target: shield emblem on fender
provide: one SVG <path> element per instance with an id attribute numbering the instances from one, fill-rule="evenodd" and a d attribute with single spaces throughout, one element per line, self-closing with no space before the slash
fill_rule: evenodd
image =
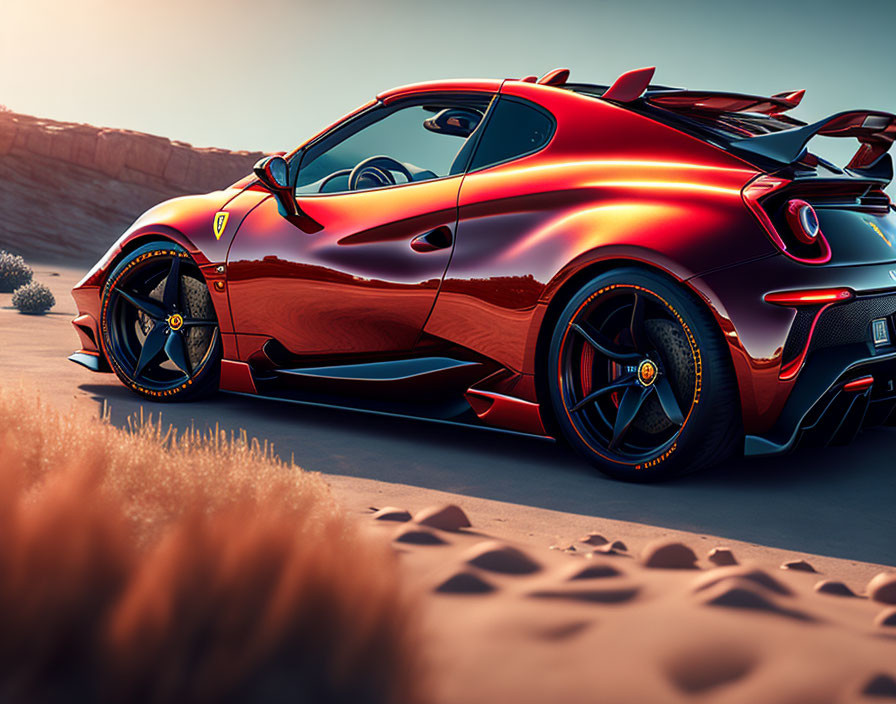
<path id="1" fill-rule="evenodd" d="M 220 211 L 215 214 L 213 222 L 213 231 L 216 238 L 218 241 L 220 239 L 226 227 L 227 222 L 229 218 L 229 212 Z"/>

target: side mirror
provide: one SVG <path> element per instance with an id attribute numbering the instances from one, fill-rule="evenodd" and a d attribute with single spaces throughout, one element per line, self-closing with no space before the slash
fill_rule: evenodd
<path id="1" fill-rule="evenodd" d="M 271 192 L 277 199 L 282 214 L 288 218 L 297 216 L 299 213 L 292 188 L 289 186 L 288 165 L 285 159 L 280 155 L 265 156 L 257 162 L 253 168 L 254 173 L 263 186 Z"/>

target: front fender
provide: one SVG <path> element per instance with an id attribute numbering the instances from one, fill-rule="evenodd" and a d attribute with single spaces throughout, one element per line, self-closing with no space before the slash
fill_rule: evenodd
<path id="1" fill-rule="evenodd" d="M 226 261 L 227 251 L 242 220 L 249 211 L 271 194 L 265 192 L 247 189 L 241 191 L 232 188 L 207 194 L 181 197 L 166 201 L 146 211 L 121 236 L 72 291 L 79 313 L 75 323 L 82 345 L 82 352 L 99 357 L 100 365 L 104 362 L 98 323 L 102 290 L 107 278 L 123 255 L 145 243 L 155 240 L 167 240 L 178 244 L 187 250 L 199 266 L 209 288 L 219 322 L 225 356 L 236 356 L 229 303 L 225 282 L 226 273 L 218 268 Z M 222 211 L 229 214 L 226 223 L 216 236 L 213 225 L 216 214 Z"/>
<path id="2" fill-rule="evenodd" d="M 183 246 L 201 267 L 224 261 L 231 242 L 242 218 L 229 212 L 235 200 L 248 201 L 253 206 L 269 195 L 265 192 L 238 190 L 231 188 L 206 194 L 178 197 L 161 203 L 147 210 L 126 230 L 77 286 L 101 286 L 112 266 L 122 254 L 151 239 L 167 239 Z M 224 211 L 230 213 L 224 229 L 218 238 L 214 233 L 213 224 L 216 213 Z M 248 197 L 240 198 L 245 192 Z"/>

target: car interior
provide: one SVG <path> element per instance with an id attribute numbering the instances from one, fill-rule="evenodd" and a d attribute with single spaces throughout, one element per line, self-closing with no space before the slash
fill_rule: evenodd
<path id="1" fill-rule="evenodd" d="M 392 112 L 346 137 L 327 150 L 303 160 L 299 173 L 296 194 L 324 194 L 364 190 L 433 179 L 463 173 L 475 142 L 470 138 L 480 125 L 487 107 L 432 105 L 418 105 Z"/>

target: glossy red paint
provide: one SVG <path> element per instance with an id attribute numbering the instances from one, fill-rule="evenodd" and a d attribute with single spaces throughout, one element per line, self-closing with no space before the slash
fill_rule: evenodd
<path id="1" fill-rule="evenodd" d="M 536 345 L 543 304 L 549 304 L 566 283 L 589 268 L 616 261 L 647 263 L 682 281 L 718 265 L 717 245 L 720 229 L 731 228 L 725 244 L 733 262 L 773 254 L 774 250 L 764 238 L 748 235 L 757 228 L 754 218 L 743 208 L 740 192 L 757 171 L 729 154 L 620 107 L 555 88 L 508 81 L 501 93 L 549 105 L 559 124 L 551 141 L 540 153 L 466 175 L 460 190 L 457 234 L 453 255 L 425 332 L 471 348 L 518 372 L 533 374 L 536 368 Z M 615 135 L 611 144 L 603 138 L 608 132 Z"/>
<path id="2" fill-rule="evenodd" d="M 778 99 L 785 103 L 788 109 L 793 109 L 799 105 L 805 95 L 805 89 L 801 89 L 799 90 L 779 93 L 772 96 L 772 98 Z M 770 114 L 778 114 L 781 110 L 773 110 Z"/>
<path id="3" fill-rule="evenodd" d="M 818 306 L 812 330 L 830 306 L 893 288 L 886 236 L 893 215 L 875 211 L 876 251 L 834 268 L 829 240 L 819 233 L 817 256 L 796 256 L 785 240 L 793 234 L 779 229 L 784 216 L 768 205 L 795 182 L 786 169 L 772 174 L 731 152 L 632 108 L 647 88 L 654 69 L 640 69 L 621 76 L 600 100 L 562 87 L 559 73 L 546 85 L 532 80 L 465 80 L 422 83 L 386 91 L 291 152 L 290 158 L 343 122 L 367 110 L 420 93 L 467 93 L 495 95 L 533 103 L 551 115 L 556 125 L 549 142 L 534 153 L 464 174 L 375 189 L 298 197 L 299 208 L 322 227 L 312 232 L 281 217 L 274 197 L 250 176 L 220 192 L 172 200 L 146 212 L 116 243 L 73 292 L 81 316 L 75 321 L 84 351 L 95 354 L 102 285 L 122 254 L 154 238 L 178 242 L 190 252 L 210 286 L 224 348 L 220 387 L 252 394 L 259 388 L 252 372 L 277 366 L 403 359 L 426 355 L 452 355 L 482 363 L 491 377 L 461 390 L 482 422 L 541 435 L 550 424 L 538 393 L 544 350 L 558 312 L 582 283 L 608 267 L 633 264 L 657 270 L 691 292 L 715 320 L 729 350 L 738 385 L 745 433 L 761 434 L 774 426 L 798 382 L 809 353 L 811 333 L 797 360 L 785 365 L 782 355 L 800 305 Z M 851 117 L 832 122 L 825 129 L 857 136 L 876 155 L 891 135 L 888 128 L 870 133 Z M 453 232 L 453 246 L 430 251 L 414 251 L 414 237 L 442 228 Z M 768 98 L 768 114 L 797 104 L 803 94 L 799 91 Z M 212 225 L 216 212 L 230 213 L 224 232 L 216 238 Z M 267 345 L 273 341 L 288 360 L 278 360 Z M 696 98 L 679 94 L 679 103 Z"/>
<path id="4" fill-rule="evenodd" d="M 646 91 L 655 72 L 655 66 L 630 71 L 621 75 L 603 95 L 603 99 L 625 103 L 634 101 Z"/>
<path id="5" fill-rule="evenodd" d="M 455 80 L 440 80 L 424 82 L 397 87 L 380 93 L 376 96 L 377 101 L 388 104 L 402 98 L 422 93 L 467 92 L 476 92 L 497 93 L 503 81 L 491 79 L 457 79 Z"/>
<path id="6" fill-rule="evenodd" d="M 557 68 L 545 74 L 536 82 L 540 84 L 551 86 L 562 86 L 568 81 L 570 74 L 570 70 L 566 68 Z"/>
<path id="7" fill-rule="evenodd" d="M 653 104 L 672 109 L 683 110 L 698 110 L 702 112 L 745 112 L 776 115 L 794 108 L 799 104 L 805 91 L 804 90 L 767 97 L 757 96 L 734 93 L 699 91 L 679 91 L 669 94 L 660 93 L 649 97 L 649 101 Z"/>
<path id="8" fill-rule="evenodd" d="M 861 110 L 838 114 L 826 120 L 823 127 L 818 131 L 818 135 L 836 137 L 855 137 L 860 143 L 860 147 L 847 166 L 851 169 L 862 169 L 874 163 L 889 150 L 896 138 L 896 116 L 888 113 Z"/>
<path id="9" fill-rule="evenodd" d="M 546 435 L 547 432 L 541 419 L 539 404 L 525 401 L 521 399 L 492 392 L 468 389 L 465 396 L 479 419 L 488 424 L 536 435 Z"/>
<path id="10" fill-rule="evenodd" d="M 400 187 L 298 199 L 302 210 L 324 227 L 310 236 L 280 217 L 274 199 L 268 199 L 248 216 L 241 234 L 233 243 L 228 260 L 228 283 L 234 325 L 241 335 L 241 357 L 247 353 L 242 344 L 243 336 L 276 339 L 296 356 L 357 355 L 411 351 L 431 310 L 451 254 L 450 248 L 424 253 L 412 250 L 411 239 L 441 227 L 455 228 L 457 194 L 463 177 L 459 176 Z"/>
<path id="11" fill-rule="evenodd" d="M 78 334 L 82 346 L 81 351 L 91 353 L 99 353 L 99 348 L 98 344 L 99 336 L 99 329 L 97 321 L 94 316 L 88 313 L 84 313 L 76 317 L 72 322 Z"/>
<path id="12" fill-rule="evenodd" d="M 241 393 L 256 394 L 257 390 L 251 369 L 248 363 L 224 359 L 221 363 L 221 369 L 220 386 L 221 390 L 231 391 Z"/>

